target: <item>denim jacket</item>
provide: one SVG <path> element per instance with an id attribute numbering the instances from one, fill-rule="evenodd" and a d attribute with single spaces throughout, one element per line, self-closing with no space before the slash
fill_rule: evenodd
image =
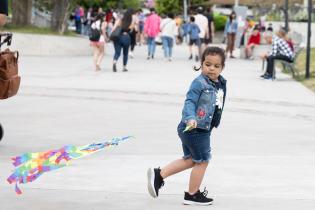
<path id="1" fill-rule="evenodd" d="M 229 33 L 235 33 L 236 35 L 238 28 L 238 22 L 235 20 L 234 19 L 231 23 L 230 20 L 227 20 L 225 26 L 224 32 L 224 36 L 225 36 Z"/>
<path id="2" fill-rule="evenodd" d="M 216 100 L 216 88 L 212 81 L 205 75 L 202 74 L 195 79 L 194 79 L 187 93 L 186 98 L 182 112 L 182 123 L 186 123 L 190 120 L 197 120 L 197 128 L 208 130 L 212 129 L 211 128 L 211 124 L 213 116 L 215 110 Z M 222 112 L 224 107 L 226 92 L 226 81 L 220 74 L 219 79 L 223 86 L 223 90 L 224 94 Z M 221 119 L 221 114 L 220 117 Z"/>

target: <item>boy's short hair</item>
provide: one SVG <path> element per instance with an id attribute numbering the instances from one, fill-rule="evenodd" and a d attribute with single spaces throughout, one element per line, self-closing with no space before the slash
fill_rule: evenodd
<path id="1" fill-rule="evenodd" d="M 190 19 L 191 22 L 195 22 L 195 17 L 191 16 Z"/>

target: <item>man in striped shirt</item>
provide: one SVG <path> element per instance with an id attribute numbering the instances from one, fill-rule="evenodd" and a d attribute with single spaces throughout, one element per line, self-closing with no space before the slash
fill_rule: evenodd
<path id="1" fill-rule="evenodd" d="M 275 34 L 277 35 L 268 34 L 266 38 L 268 43 L 272 43 L 272 51 L 268 56 L 267 54 L 262 56 L 263 59 L 266 59 L 267 63 L 267 67 L 266 71 L 261 77 L 265 79 L 271 79 L 273 76 L 274 70 L 273 72 L 274 66 L 274 61 L 275 59 L 279 60 L 283 60 L 289 62 L 293 62 L 294 57 L 294 53 L 293 51 L 286 40 L 286 32 L 282 29 L 281 29 Z"/>

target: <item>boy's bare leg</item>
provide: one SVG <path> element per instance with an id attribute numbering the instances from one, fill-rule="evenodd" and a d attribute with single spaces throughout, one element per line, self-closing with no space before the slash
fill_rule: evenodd
<path id="1" fill-rule="evenodd" d="M 3 14 L 0 14 L 0 26 L 3 26 L 6 22 L 7 16 Z"/>
<path id="2" fill-rule="evenodd" d="M 202 182 L 204 175 L 208 165 L 208 162 L 204 162 L 202 163 L 195 163 L 192 169 L 190 177 L 189 186 L 189 190 L 188 192 L 192 195 L 196 193 L 200 188 L 200 186 Z"/>
<path id="3" fill-rule="evenodd" d="M 162 168 L 160 173 L 161 175 L 164 179 L 167 178 L 167 177 L 185 170 L 193 167 L 195 163 L 193 162 L 191 158 L 187 159 L 179 159 L 172 162 L 167 165 L 166 166 Z"/>

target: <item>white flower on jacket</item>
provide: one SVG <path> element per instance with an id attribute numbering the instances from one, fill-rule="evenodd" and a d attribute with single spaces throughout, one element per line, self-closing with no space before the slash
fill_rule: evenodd
<path id="1" fill-rule="evenodd" d="M 218 109 L 222 109 L 223 105 L 224 93 L 222 89 L 219 89 L 216 94 L 216 106 L 218 106 Z"/>

